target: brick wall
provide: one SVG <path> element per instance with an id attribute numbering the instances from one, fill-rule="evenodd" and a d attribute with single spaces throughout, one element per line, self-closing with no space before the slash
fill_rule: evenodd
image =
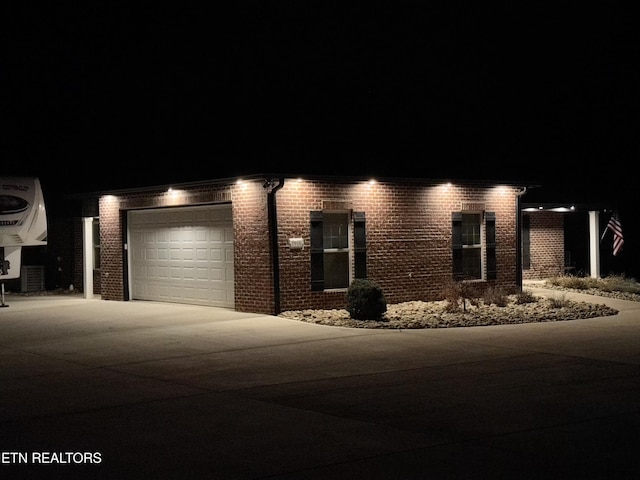
<path id="1" fill-rule="evenodd" d="M 123 225 L 128 210 L 150 208 L 231 202 L 232 206 L 234 227 L 234 267 L 235 291 L 235 309 L 239 311 L 270 313 L 274 311 L 272 265 L 269 244 L 266 201 L 266 192 L 262 185 L 262 181 L 246 181 L 227 185 L 201 186 L 186 190 L 146 192 L 101 197 L 99 202 L 100 222 L 101 258 L 100 285 L 102 298 L 106 300 L 124 300 L 126 296 L 124 285 L 126 281 L 124 274 Z"/>
<path id="2" fill-rule="evenodd" d="M 281 310 L 308 308 L 344 308 L 344 292 L 312 292 L 310 286 L 310 211 L 330 208 L 342 208 L 366 213 L 367 257 L 367 276 L 380 284 L 389 303 L 416 300 L 441 299 L 452 277 L 451 212 L 477 208 L 496 213 L 497 257 L 498 277 L 492 284 L 513 291 L 516 281 L 516 189 L 512 187 L 465 187 L 459 186 L 348 182 L 341 183 L 288 179 L 275 195 L 278 219 L 277 227 L 280 267 Z M 104 300 L 122 300 L 126 298 L 124 269 L 123 230 L 127 210 L 133 209 L 226 202 L 232 203 L 234 231 L 235 310 L 262 313 L 274 313 L 273 262 L 268 220 L 268 193 L 260 179 L 225 185 L 200 186 L 171 193 L 163 191 L 134 193 L 100 198 L 99 205 L 101 233 L 101 293 Z M 305 246 L 303 250 L 289 249 L 289 238 L 303 238 Z"/>
<path id="3" fill-rule="evenodd" d="M 262 313 L 273 313 L 275 309 L 274 302 L 274 294 L 273 273 L 267 210 L 267 192 L 262 185 L 262 181 L 247 181 L 234 185 L 232 191 L 232 204 L 234 228 L 234 248 L 235 310 Z"/>
<path id="4" fill-rule="evenodd" d="M 467 188 L 452 186 L 424 186 L 361 182 L 349 184 L 333 184 L 291 179 L 277 194 L 278 222 L 281 274 L 281 310 L 309 308 L 344 308 L 344 292 L 315 292 L 310 290 L 310 237 L 309 212 L 330 205 L 366 212 L 367 272 L 369 277 L 380 285 L 389 303 L 417 300 L 442 299 L 446 287 L 452 280 L 451 213 L 472 204 L 496 213 L 498 277 L 494 285 L 513 290 L 516 280 L 515 256 L 516 252 L 516 190 L 512 188 Z M 288 238 L 304 238 L 304 250 L 289 249 Z"/>
<path id="5" fill-rule="evenodd" d="M 101 255 L 100 283 L 101 287 L 101 296 L 103 300 L 124 300 L 123 250 L 122 224 L 120 211 L 121 203 L 128 199 L 109 195 L 99 198 L 100 237 Z"/>
<path id="6" fill-rule="evenodd" d="M 529 280 L 544 279 L 563 274 L 564 270 L 564 214 L 559 212 L 541 211 L 529 213 L 530 223 L 530 269 L 523 269 L 523 280 Z"/>

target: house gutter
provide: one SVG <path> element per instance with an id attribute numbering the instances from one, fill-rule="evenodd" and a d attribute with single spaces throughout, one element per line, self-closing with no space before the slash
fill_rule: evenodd
<path id="1" fill-rule="evenodd" d="M 281 312 L 280 295 L 280 274 L 277 217 L 276 194 L 284 185 L 285 181 L 284 176 L 277 180 L 273 179 L 266 179 L 263 186 L 267 191 L 268 220 L 270 240 L 272 248 L 273 287 L 274 297 L 274 314 L 277 315 Z"/>

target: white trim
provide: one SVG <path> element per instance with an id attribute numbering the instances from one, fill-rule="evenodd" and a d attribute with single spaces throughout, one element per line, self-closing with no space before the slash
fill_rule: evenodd
<path id="1" fill-rule="evenodd" d="M 589 211 L 589 240 L 590 262 L 590 276 L 593 278 L 600 278 L 600 254 L 599 227 L 599 211 Z"/>
<path id="2" fill-rule="evenodd" d="M 94 259 L 93 236 L 93 217 L 82 217 L 83 249 L 83 282 L 84 298 L 90 299 L 93 298 L 93 273 Z"/>

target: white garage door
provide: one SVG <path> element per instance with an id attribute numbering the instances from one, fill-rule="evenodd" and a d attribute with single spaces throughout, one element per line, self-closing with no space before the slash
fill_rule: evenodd
<path id="1" fill-rule="evenodd" d="M 128 212 L 130 279 L 131 299 L 137 299 L 234 308 L 233 244 L 233 225 L 230 205 L 211 205 L 207 206 L 154 209 Z"/>

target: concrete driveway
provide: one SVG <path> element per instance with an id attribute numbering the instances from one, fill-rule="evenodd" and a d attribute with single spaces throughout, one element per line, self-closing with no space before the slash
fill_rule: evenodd
<path id="1" fill-rule="evenodd" d="M 355 329 L 314 325 L 281 318 L 204 307 L 148 302 L 114 302 L 84 299 L 78 296 L 6 297 L 7 308 L 0 308 L 0 478 L 167 479 L 500 479 L 639 478 L 640 469 L 640 303 L 571 294 L 568 298 L 608 304 L 621 311 L 616 316 L 561 322 L 500 326 L 396 331 Z M 550 294 L 545 289 L 533 288 L 535 294 Z"/>

